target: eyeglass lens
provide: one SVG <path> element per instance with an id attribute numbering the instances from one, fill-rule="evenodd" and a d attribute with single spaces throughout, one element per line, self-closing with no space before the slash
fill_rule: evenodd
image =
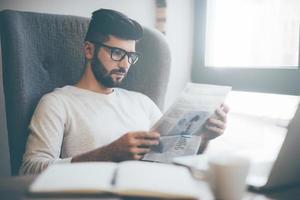
<path id="1" fill-rule="evenodd" d="M 116 48 L 112 48 L 110 49 L 111 51 L 111 58 L 116 61 L 120 61 L 120 60 L 124 59 L 124 58 L 127 54 L 128 58 L 128 62 L 131 64 L 135 64 L 138 60 L 139 56 L 137 53 L 131 52 L 127 52 L 124 50 Z"/>

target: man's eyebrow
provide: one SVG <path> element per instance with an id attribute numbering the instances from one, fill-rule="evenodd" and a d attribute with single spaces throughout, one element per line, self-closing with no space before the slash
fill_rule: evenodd
<path id="1" fill-rule="evenodd" d="M 121 50 L 127 52 L 136 52 L 134 51 L 127 51 L 124 49 L 119 47 L 113 46 L 108 45 L 104 43 L 104 45 L 105 45 L 110 48 Z"/>
<path id="2" fill-rule="evenodd" d="M 136 53 L 136 51 L 128 51 L 124 49 L 117 47 L 115 47 L 111 46 L 111 48 L 116 49 L 127 52 L 128 53 Z"/>
<path id="3" fill-rule="evenodd" d="M 111 48 L 117 49 L 120 50 L 128 52 L 126 50 L 121 48 L 112 46 Z"/>

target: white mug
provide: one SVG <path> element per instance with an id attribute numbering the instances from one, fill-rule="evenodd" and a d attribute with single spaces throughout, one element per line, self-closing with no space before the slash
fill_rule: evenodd
<path id="1" fill-rule="evenodd" d="M 246 179 L 249 171 L 250 165 L 250 161 L 248 158 L 234 154 L 230 152 L 223 152 L 225 153 L 201 154 L 203 155 L 191 156 L 179 157 L 174 160 L 174 164 L 175 163 L 189 167 L 194 177 L 199 180 L 204 180 L 209 183 L 209 185 L 216 199 L 227 200 L 238 200 L 242 199 L 245 193 L 246 187 Z"/>
<path id="2" fill-rule="evenodd" d="M 250 167 L 250 163 L 249 159 L 240 156 L 227 154 L 228 155 L 218 154 L 220 155 L 215 155 L 208 158 L 208 170 L 206 173 L 206 178 L 216 199 L 225 200 L 241 200 L 245 194 L 246 188 L 246 180 Z"/>

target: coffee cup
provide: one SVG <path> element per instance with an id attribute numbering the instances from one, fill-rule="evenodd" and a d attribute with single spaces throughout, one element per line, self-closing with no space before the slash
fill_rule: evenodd
<path id="1" fill-rule="evenodd" d="M 205 154 L 194 156 L 179 157 L 173 160 L 174 163 L 189 167 L 195 179 L 206 181 L 209 185 L 213 194 L 216 199 L 225 200 L 238 200 L 242 199 L 246 190 L 246 179 L 249 171 L 250 165 L 250 161 L 247 157 L 238 155 L 228 152 L 223 153 Z"/>
<path id="2" fill-rule="evenodd" d="M 216 199 L 225 200 L 241 200 L 245 194 L 246 188 L 246 179 L 249 171 L 250 163 L 249 159 L 245 157 L 230 154 L 224 155 L 219 154 L 214 156 L 208 157 L 208 169 L 206 172 L 206 178 Z"/>

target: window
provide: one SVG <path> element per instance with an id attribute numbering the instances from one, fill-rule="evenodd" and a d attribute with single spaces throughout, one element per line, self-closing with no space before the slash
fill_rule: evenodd
<path id="1" fill-rule="evenodd" d="M 299 55 L 300 5 L 300 0 L 208 0 L 207 3 L 206 17 L 205 66 L 220 67 L 282 68 L 294 69 L 298 67 L 299 60 Z"/>
<path id="2" fill-rule="evenodd" d="M 261 92 L 300 95 L 299 45 L 300 41 L 300 17 L 299 13 L 300 7 L 300 0 L 294 0 L 197 0 L 195 3 L 195 27 L 194 42 L 195 46 L 194 50 L 192 76 L 192 81 L 199 83 L 226 85 L 232 86 L 233 90 L 237 90 Z"/>
<path id="3" fill-rule="evenodd" d="M 207 153 L 222 152 L 238 152 L 254 158 L 256 162 L 267 161 L 274 159 L 287 133 L 287 125 L 293 117 L 300 101 L 299 96 L 290 95 L 300 95 L 299 47 L 300 29 L 300 0 L 197 0 L 195 8 L 195 42 L 192 81 L 199 83 L 226 85 L 232 86 L 233 90 L 228 97 L 227 102 L 231 109 L 228 119 L 226 134 L 211 142 Z"/>

